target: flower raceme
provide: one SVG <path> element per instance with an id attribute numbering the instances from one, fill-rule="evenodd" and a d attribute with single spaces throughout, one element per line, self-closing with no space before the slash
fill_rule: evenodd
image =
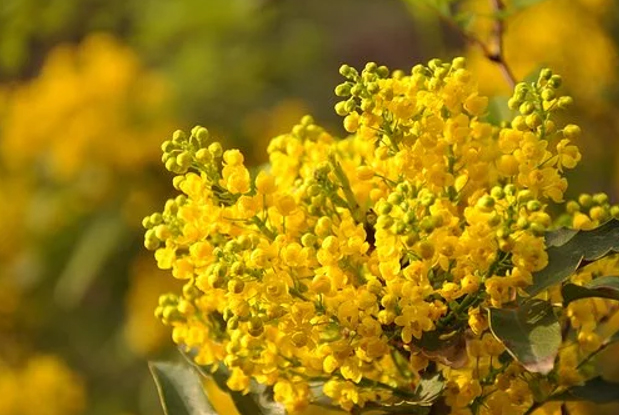
<path id="1" fill-rule="evenodd" d="M 360 72 L 344 64 L 339 71 L 347 80 L 334 90 L 343 100 L 334 107 L 350 136 L 338 140 L 307 116 L 287 134 L 273 138 L 268 148 L 270 166 L 257 172 L 249 171 L 239 150 L 224 150 L 203 127 L 196 127 L 188 134 L 178 131 L 162 145 L 164 165 L 176 175 L 172 183 L 182 194 L 166 202 L 163 211 L 144 218 L 146 248 L 154 251 L 158 266 L 184 282 L 182 293 L 162 295 L 155 313 L 164 323 L 173 326 L 173 341 L 194 351 L 197 364 L 209 366 L 221 361 L 230 369 L 229 388 L 247 392 L 251 379 L 273 387 L 275 399 L 293 413 L 317 398 L 311 382 L 321 381 L 324 394 L 346 410 L 408 397 L 425 372 L 439 372 L 446 381 L 444 396 L 453 413 L 469 414 L 474 403 L 481 414 L 524 413 L 532 401 L 519 363 L 498 358 L 506 349 L 489 331 L 485 309 L 510 303 L 532 283 L 532 274 L 546 266 L 548 260 L 543 235 L 553 221 L 546 211 L 549 202 L 561 202 L 568 183 L 562 173 L 576 166 L 581 156 L 574 142 L 581 133 L 577 125 L 558 126 L 554 114 L 569 105 L 572 98 L 558 95 L 561 78 L 544 69 L 536 82 L 518 84 L 508 106 L 519 113 L 512 120 L 488 121 L 488 99 L 478 93 L 476 82 L 460 57 L 447 64 L 436 59 L 407 73 L 370 63 Z M 445 346 L 438 351 L 427 348 L 427 338 L 438 334 Z"/>

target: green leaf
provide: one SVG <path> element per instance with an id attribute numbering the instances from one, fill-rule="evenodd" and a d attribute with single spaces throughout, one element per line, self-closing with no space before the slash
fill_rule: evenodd
<path id="1" fill-rule="evenodd" d="M 570 240 L 579 230 L 574 229 L 564 228 L 560 228 L 555 230 L 549 231 L 545 234 L 545 241 L 546 247 L 561 246 Z"/>
<path id="2" fill-rule="evenodd" d="M 611 403 L 619 401 L 619 383 L 611 382 L 605 380 L 599 376 L 588 380 L 582 385 L 574 386 L 561 393 L 552 396 L 551 400 L 558 401 L 587 401 L 599 404 Z"/>
<path id="3" fill-rule="evenodd" d="M 211 373 L 195 363 L 189 354 L 180 351 L 185 360 L 197 369 L 203 376 L 212 378 L 220 389 L 229 394 L 236 408 L 241 415 L 285 415 L 285 410 L 282 405 L 270 399 L 264 386 L 252 381 L 250 388 L 250 392 L 247 394 L 232 390 L 228 387 L 227 382 L 230 374 L 225 365 L 219 364 L 216 371 Z"/>
<path id="4" fill-rule="evenodd" d="M 572 283 L 565 284 L 562 288 L 563 303 L 566 305 L 573 301 L 583 298 L 595 297 L 619 300 L 619 276 L 607 276 L 603 277 L 597 278 L 584 286 L 580 286 Z"/>
<path id="5" fill-rule="evenodd" d="M 192 368 L 185 365 L 163 362 L 150 362 L 149 367 L 155 382 L 163 409 L 166 415 L 217 415 L 204 392 L 200 378 Z"/>
<path id="6" fill-rule="evenodd" d="M 490 328 L 494 336 L 502 342 L 509 353 L 529 371 L 544 374 L 548 374 L 554 366 L 554 361 L 561 343 L 561 328 L 550 303 L 542 300 L 533 300 L 522 303 L 519 308 L 509 309 L 499 309 L 493 308 L 489 309 L 489 316 Z"/>
<path id="7" fill-rule="evenodd" d="M 445 386 L 445 382 L 440 373 L 429 376 L 422 377 L 415 390 L 411 396 L 405 399 L 378 404 L 370 404 L 359 410 L 358 413 L 381 414 L 399 414 L 422 415 L 428 414 L 433 404 L 440 398 Z"/>
<path id="8" fill-rule="evenodd" d="M 590 231 L 554 231 L 559 233 L 550 237 L 551 245 L 547 250 L 548 258 L 548 265 L 543 269 L 533 274 L 533 284 L 526 289 L 529 296 L 534 296 L 554 285 L 561 283 L 576 271 L 583 263 L 597 260 L 612 252 L 619 251 L 619 220 L 614 219 Z"/>

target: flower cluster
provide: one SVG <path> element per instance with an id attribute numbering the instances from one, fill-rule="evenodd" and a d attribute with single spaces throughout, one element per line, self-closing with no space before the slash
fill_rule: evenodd
<path id="1" fill-rule="evenodd" d="M 339 71 L 346 79 L 334 92 L 343 99 L 334 107 L 350 136 L 337 140 L 306 115 L 291 133 L 274 138 L 269 146 L 270 167 L 256 172 L 249 171 L 239 150 L 223 150 L 204 127 L 196 127 L 188 134 L 178 131 L 162 145 L 164 166 L 177 175 L 172 184 L 183 193 L 167 202 L 163 211 L 144 218 L 146 248 L 154 250 L 158 265 L 185 283 L 181 293 L 162 295 L 155 314 L 172 327 L 174 341 L 195 351 L 198 364 L 211 365 L 222 360 L 232 373 L 227 383 L 231 389 L 248 391 L 251 379 L 273 387 L 275 398 L 294 413 L 317 397 L 313 382 L 323 382 L 323 393 L 345 409 L 412 399 L 412 391 L 427 372 L 440 372 L 446 383 L 445 397 L 452 414 L 520 414 L 531 406 L 532 386 L 522 375 L 524 368 L 506 354 L 503 345 L 489 333 L 486 308 L 508 305 L 532 283 L 532 274 L 544 268 L 548 261 L 543 235 L 552 222 L 546 206 L 562 201 L 567 185 L 563 172 L 576 166 L 581 156 L 574 142 L 581 133 L 577 125 L 558 125 L 553 114 L 571 104 L 571 98 L 557 93 L 562 79 L 546 68 L 535 82 L 518 84 L 508 106 L 519 114 L 496 124 L 487 121 L 488 99 L 479 94 L 476 83 L 461 57 L 447 63 L 435 59 L 406 73 L 370 63 L 360 72 L 344 64 Z M 552 388 L 534 383 L 538 394 Z"/>

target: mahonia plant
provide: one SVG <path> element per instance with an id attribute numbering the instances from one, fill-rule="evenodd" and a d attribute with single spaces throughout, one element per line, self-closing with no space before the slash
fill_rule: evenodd
<path id="1" fill-rule="evenodd" d="M 249 393 L 255 384 L 265 385 L 289 413 L 296 413 L 312 403 L 330 403 L 350 412 L 388 408 L 391 413 L 420 413 L 422 409 L 451 414 L 528 414 L 550 401 L 587 398 L 589 381 L 605 382 L 592 373 L 591 357 L 611 342 L 612 332 L 599 330 L 616 311 L 616 279 L 603 286 L 586 286 L 618 268 L 610 235 L 616 233 L 615 221 L 607 222 L 603 236 L 596 228 L 619 212 L 604 195 L 587 195 L 568 203 L 560 222 L 571 228 L 548 233 L 554 224 L 548 206 L 562 201 L 567 185 L 565 170 L 574 168 L 582 157 L 575 143 L 582 131 L 575 124 L 560 125 L 555 115 L 573 100 L 558 93 L 561 77 L 544 68 L 535 82 L 517 84 L 508 106 L 519 115 L 494 124 L 487 121 L 488 98 L 481 95 L 462 57 L 447 63 L 436 59 L 407 73 L 370 63 L 360 72 L 344 64 L 339 71 L 346 80 L 334 90 L 342 100 L 334 107 L 350 136 L 338 140 L 307 116 L 287 134 L 274 138 L 268 148 L 270 164 L 256 173 L 249 171 L 239 150 L 223 150 L 204 127 L 195 127 L 189 135 L 179 130 L 162 145 L 164 166 L 176 175 L 172 184 L 182 193 L 143 221 L 146 247 L 154 251 L 158 266 L 184 282 L 183 292 L 162 295 L 155 315 L 173 328 L 172 338 L 200 366 L 228 370 L 227 389 Z M 570 258 L 564 261 L 562 248 L 570 246 Z"/>

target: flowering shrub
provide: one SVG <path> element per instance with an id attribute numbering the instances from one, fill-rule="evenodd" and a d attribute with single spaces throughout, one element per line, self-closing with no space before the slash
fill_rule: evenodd
<path id="1" fill-rule="evenodd" d="M 159 131 L 173 125 L 166 104 L 171 98 L 167 82 L 140 62 L 134 51 L 109 34 L 93 34 L 78 45 L 60 45 L 47 56 L 37 77 L 27 82 L 0 85 L 0 168 L 2 175 L 0 190 L 8 199 L 0 205 L 0 226 L 4 232 L 0 242 L 0 392 L 3 399 L 0 410 L 1 415 L 50 414 L 78 415 L 85 412 L 87 394 L 89 414 L 119 412 L 118 403 L 113 403 L 99 413 L 99 402 L 107 401 L 118 372 L 139 361 L 130 351 L 141 354 L 161 349 L 170 330 L 157 324 L 148 310 L 156 306 L 159 293 L 176 285 L 161 272 L 153 274 L 154 263 L 145 264 L 144 255 L 124 248 L 140 237 L 139 218 L 156 206 L 154 202 L 164 191 L 153 168 L 159 161 L 157 146 Z M 126 317 L 116 299 L 123 295 L 127 279 L 130 283 Z M 118 401 L 131 402 L 132 388 L 124 387 L 115 391 Z M 121 341 L 107 353 L 102 355 L 96 349 L 113 338 Z M 121 328 L 124 319 L 127 327 L 139 327 L 123 338 Z M 110 370 L 110 362 L 122 361 L 125 366 Z M 135 370 L 133 377 L 148 375 Z"/>
<path id="2" fill-rule="evenodd" d="M 173 328 L 173 338 L 198 366 L 211 369 L 236 399 L 238 410 L 248 403 L 238 391 L 251 397 L 262 384 L 289 413 L 296 413 L 313 402 L 357 413 L 372 409 L 387 413 L 530 414 L 550 401 L 587 400 L 610 401 L 618 396 L 593 396 L 596 389 L 606 385 L 588 362 L 614 339 L 612 329 L 602 330 L 616 310 L 617 289 L 616 258 L 608 254 L 617 248 L 619 222 L 607 221 L 619 213 L 604 194 L 586 195 L 569 203 L 559 221 L 571 228 L 548 232 L 554 225 L 549 206 L 562 202 L 567 183 L 564 172 L 575 167 L 581 157 L 575 142 L 581 134 L 579 126 L 559 123 L 555 114 L 571 104 L 572 98 L 560 94 L 561 77 L 544 68 L 535 82 L 517 84 L 508 106 L 519 114 L 491 124 L 487 104 L 462 57 L 446 63 L 436 59 L 407 73 L 369 63 L 361 73 L 345 64 L 339 71 L 347 80 L 334 90 L 343 100 L 334 107 L 350 136 L 338 140 L 307 116 L 289 133 L 272 139 L 268 149 L 270 164 L 256 172 L 249 171 L 239 150 L 226 150 L 201 126 L 186 134 L 180 130 L 162 145 L 164 166 L 176 175 L 172 183 L 182 194 L 166 202 L 164 210 L 144 218 L 146 248 L 154 251 L 158 266 L 184 282 L 182 292 L 162 295 L 154 314 Z M 160 364 L 152 367 L 166 401 L 165 383 L 179 378 L 182 369 Z M 271 402 L 262 413 L 275 413 Z"/>

